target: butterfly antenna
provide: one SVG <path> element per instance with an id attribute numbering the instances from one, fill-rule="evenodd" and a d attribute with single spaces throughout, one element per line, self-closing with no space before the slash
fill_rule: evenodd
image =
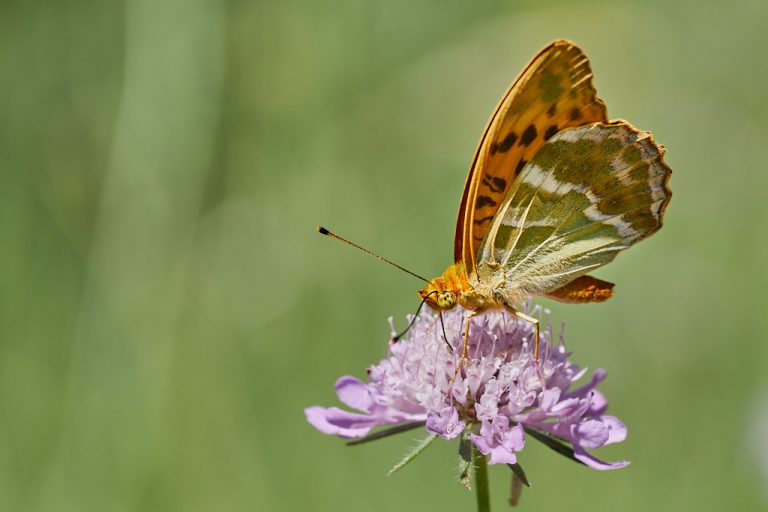
<path id="1" fill-rule="evenodd" d="M 445 342 L 450 352 L 453 352 L 453 348 L 449 342 L 448 342 L 444 324 L 443 315 L 442 311 L 439 312 L 439 317 Z"/>
<path id="2" fill-rule="evenodd" d="M 428 299 L 432 295 L 438 293 L 437 291 L 433 291 L 426 295 L 422 300 L 415 314 L 411 320 L 406 328 L 400 333 L 394 336 L 390 339 L 390 343 L 395 343 L 399 341 L 411 328 L 415 322 L 424 304 Z M 453 352 L 453 348 L 449 342 L 448 342 L 443 319 L 442 310 L 439 313 L 439 319 L 441 324 L 444 340 L 448 348 L 449 352 Z"/>
<path id="3" fill-rule="evenodd" d="M 415 322 L 423 306 L 430 296 L 437 293 L 437 291 L 433 291 L 426 295 L 422 300 L 415 314 L 405 329 L 400 333 L 396 335 L 390 339 L 390 343 L 395 343 L 399 341 L 411 328 Z"/>
<path id="4" fill-rule="evenodd" d="M 338 240 L 364 252 L 365 253 L 393 266 L 425 282 L 429 283 L 429 280 L 418 275 L 391 261 L 368 250 L 331 232 L 322 226 L 317 226 L 316 231 L 321 234 Z"/>

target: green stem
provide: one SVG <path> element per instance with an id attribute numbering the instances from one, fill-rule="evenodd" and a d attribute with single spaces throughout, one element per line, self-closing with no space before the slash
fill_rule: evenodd
<path id="1" fill-rule="evenodd" d="M 477 504 L 477 508 L 478 512 L 490 512 L 489 482 L 488 481 L 488 470 L 486 457 L 479 452 L 473 444 L 473 458 L 475 465 L 475 481 Z"/>

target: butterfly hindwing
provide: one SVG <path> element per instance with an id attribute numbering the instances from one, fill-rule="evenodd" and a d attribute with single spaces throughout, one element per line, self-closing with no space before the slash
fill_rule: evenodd
<path id="1" fill-rule="evenodd" d="M 664 148 L 656 145 L 650 133 L 639 131 L 624 121 L 599 123 L 563 130 L 548 140 L 525 166 L 497 213 L 478 255 L 478 278 L 488 280 L 502 270 L 507 291 L 513 296 L 552 293 L 590 271 L 611 261 L 618 252 L 651 235 L 661 227 L 663 212 L 672 195 L 667 185 L 671 171 L 662 159 Z"/>
<path id="2" fill-rule="evenodd" d="M 569 41 L 557 40 L 541 50 L 515 80 L 505 94 L 488 123 L 469 174 L 461 202 L 455 237 L 455 261 L 463 263 L 468 272 L 474 273 L 479 246 L 490 228 L 493 219 L 520 172 L 545 142 L 557 132 L 569 127 L 607 121 L 605 105 L 597 96 L 591 81 L 592 74 L 588 59 L 578 47 Z"/>

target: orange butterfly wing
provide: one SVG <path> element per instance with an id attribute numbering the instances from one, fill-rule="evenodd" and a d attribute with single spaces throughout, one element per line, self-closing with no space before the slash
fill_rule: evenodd
<path id="1" fill-rule="evenodd" d="M 607 113 L 604 103 L 597 95 L 591 81 L 592 73 L 588 59 L 580 48 L 570 41 L 558 40 L 551 43 L 535 56 L 513 82 L 500 101 L 486 127 L 465 184 L 457 221 L 454 246 L 454 260 L 462 263 L 467 274 L 475 274 L 477 251 L 490 226 L 492 220 L 520 171 L 547 139 L 563 129 L 598 122 L 607 122 Z"/>
<path id="2" fill-rule="evenodd" d="M 598 279 L 588 275 L 584 275 L 579 277 L 567 284 L 550 292 L 545 296 L 560 302 L 571 303 L 602 302 L 612 297 L 614 284 L 609 282 Z"/>

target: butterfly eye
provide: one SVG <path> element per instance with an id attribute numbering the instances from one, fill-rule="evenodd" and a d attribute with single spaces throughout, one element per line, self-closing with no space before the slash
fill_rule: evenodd
<path id="1" fill-rule="evenodd" d="M 437 303 L 440 308 L 450 308 L 455 305 L 456 300 L 454 294 L 450 291 L 443 291 L 438 296 Z"/>

